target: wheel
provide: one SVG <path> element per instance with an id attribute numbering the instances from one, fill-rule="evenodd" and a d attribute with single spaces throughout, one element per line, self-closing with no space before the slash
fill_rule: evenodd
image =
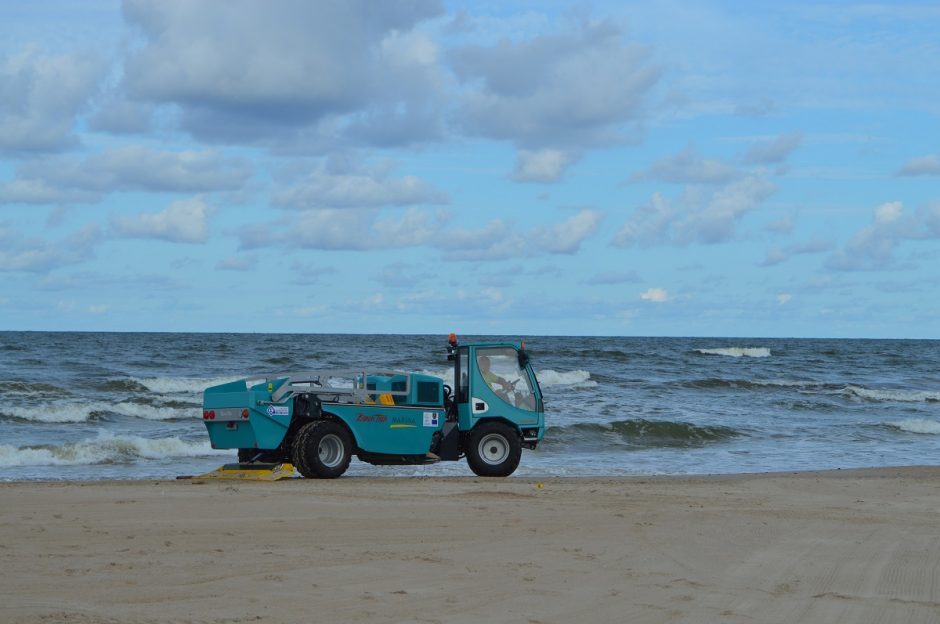
<path id="1" fill-rule="evenodd" d="M 238 463 L 248 463 L 252 462 L 253 458 L 260 454 L 257 448 L 238 448 Z"/>
<path id="2" fill-rule="evenodd" d="M 305 478 L 337 478 L 347 470 L 353 450 L 351 436 L 345 428 L 337 422 L 326 420 L 317 420 L 305 425 L 299 430 L 292 446 L 292 458 L 294 466 Z"/>
<path id="3" fill-rule="evenodd" d="M 281 463 L 291 460 L 280 449 L 268 450 L 262 450 L 255 448 L 240 448 L 238 451 L 238 463 Z"/>
<path id="4" fill-rule="evenodd" d="M 466 453 L 468 465 L 476 475 L 487 477 L 503 477 L 508 476 L 514 472 L 518 465 L 521 457 L 521 443 L 517 432 L 508 425 L 498 422 L 489 422 L 478 425 L 470 432 L 468 448 Z"/>

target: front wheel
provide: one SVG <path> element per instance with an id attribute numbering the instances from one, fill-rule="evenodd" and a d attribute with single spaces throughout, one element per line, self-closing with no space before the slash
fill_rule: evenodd
<path id="1" fill-rule="evenodd" d="M 352 453 L 352 441 L 349 433 L 343 426 L 335 422 L 326 420 L 318 420 L 305 425 L 299 430 L 292 446 L 292 458 L 294 466 L 305 478 L 338 478 L 348 469 Z"/>
<path id="2" fill-rule="evenodd" d="M 521 443 L 517 432 L 508 425 L 499 422 L 481 423 L 470 432 L 466 454 L 468 465 L 477 476 L 492 477 L 505 477 L 513 473 L 518 466 L 521 456 Z"/>

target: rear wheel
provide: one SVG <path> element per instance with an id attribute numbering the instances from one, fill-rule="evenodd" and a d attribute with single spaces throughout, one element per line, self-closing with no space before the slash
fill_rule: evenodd
<path id="1" fill-rule="evenodd" d="M 347 430 L 341 424 L 328 420 L 318 420 L 304 425 L 298 432 L 292 447 L 292 458 L 294 466 L 306 478 L 337 478 L 345 472 L 350 462 L 352 453 L 352 440 Z"/>
<path id="2" fill-rule="evenodd" d="M 254 448 L 238 448 L 238 463 L 248 463 L 252 461 L 259 453 L 258 449 Z"/>
<path id="3" fill-rule="evenodd" d="M 513 473 L 518 466 L 521 456 L 521 443 L 518 435 L 514 429 L 504 423 L 496 422 L 479 424 L 470 433 L 467 451 L 467 462 L 472 471 L 479 476 L 492 477 L 505 477 Z"/>

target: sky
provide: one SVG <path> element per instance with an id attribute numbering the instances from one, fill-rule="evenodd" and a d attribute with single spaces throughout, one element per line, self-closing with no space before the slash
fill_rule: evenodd
<path id="1" fill-rule="evenodd" d="M 356 333 L 903 338 L 940 338 L 940 6 L 935 3 L 562 2 L 327 1 L 292 0 L 0 1 L 0 330 Z"/>

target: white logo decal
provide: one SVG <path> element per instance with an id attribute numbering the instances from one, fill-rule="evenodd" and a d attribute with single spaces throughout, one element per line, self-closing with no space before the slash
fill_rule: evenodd
<path id="1" fill-rule="evenodd" d="M 267 414 L 270 416 L 280 415 L 285 416 L 289 414 L 289 408 L 286 406 L 279 406 L 269 405 L 267 409 Z"/>
<path id="2" fill-rule="evenodd" d="M 438 427 L 439 423 L 438 414 L 435 412 L 423 412 L 423 423 L 425 427 Z"/>

